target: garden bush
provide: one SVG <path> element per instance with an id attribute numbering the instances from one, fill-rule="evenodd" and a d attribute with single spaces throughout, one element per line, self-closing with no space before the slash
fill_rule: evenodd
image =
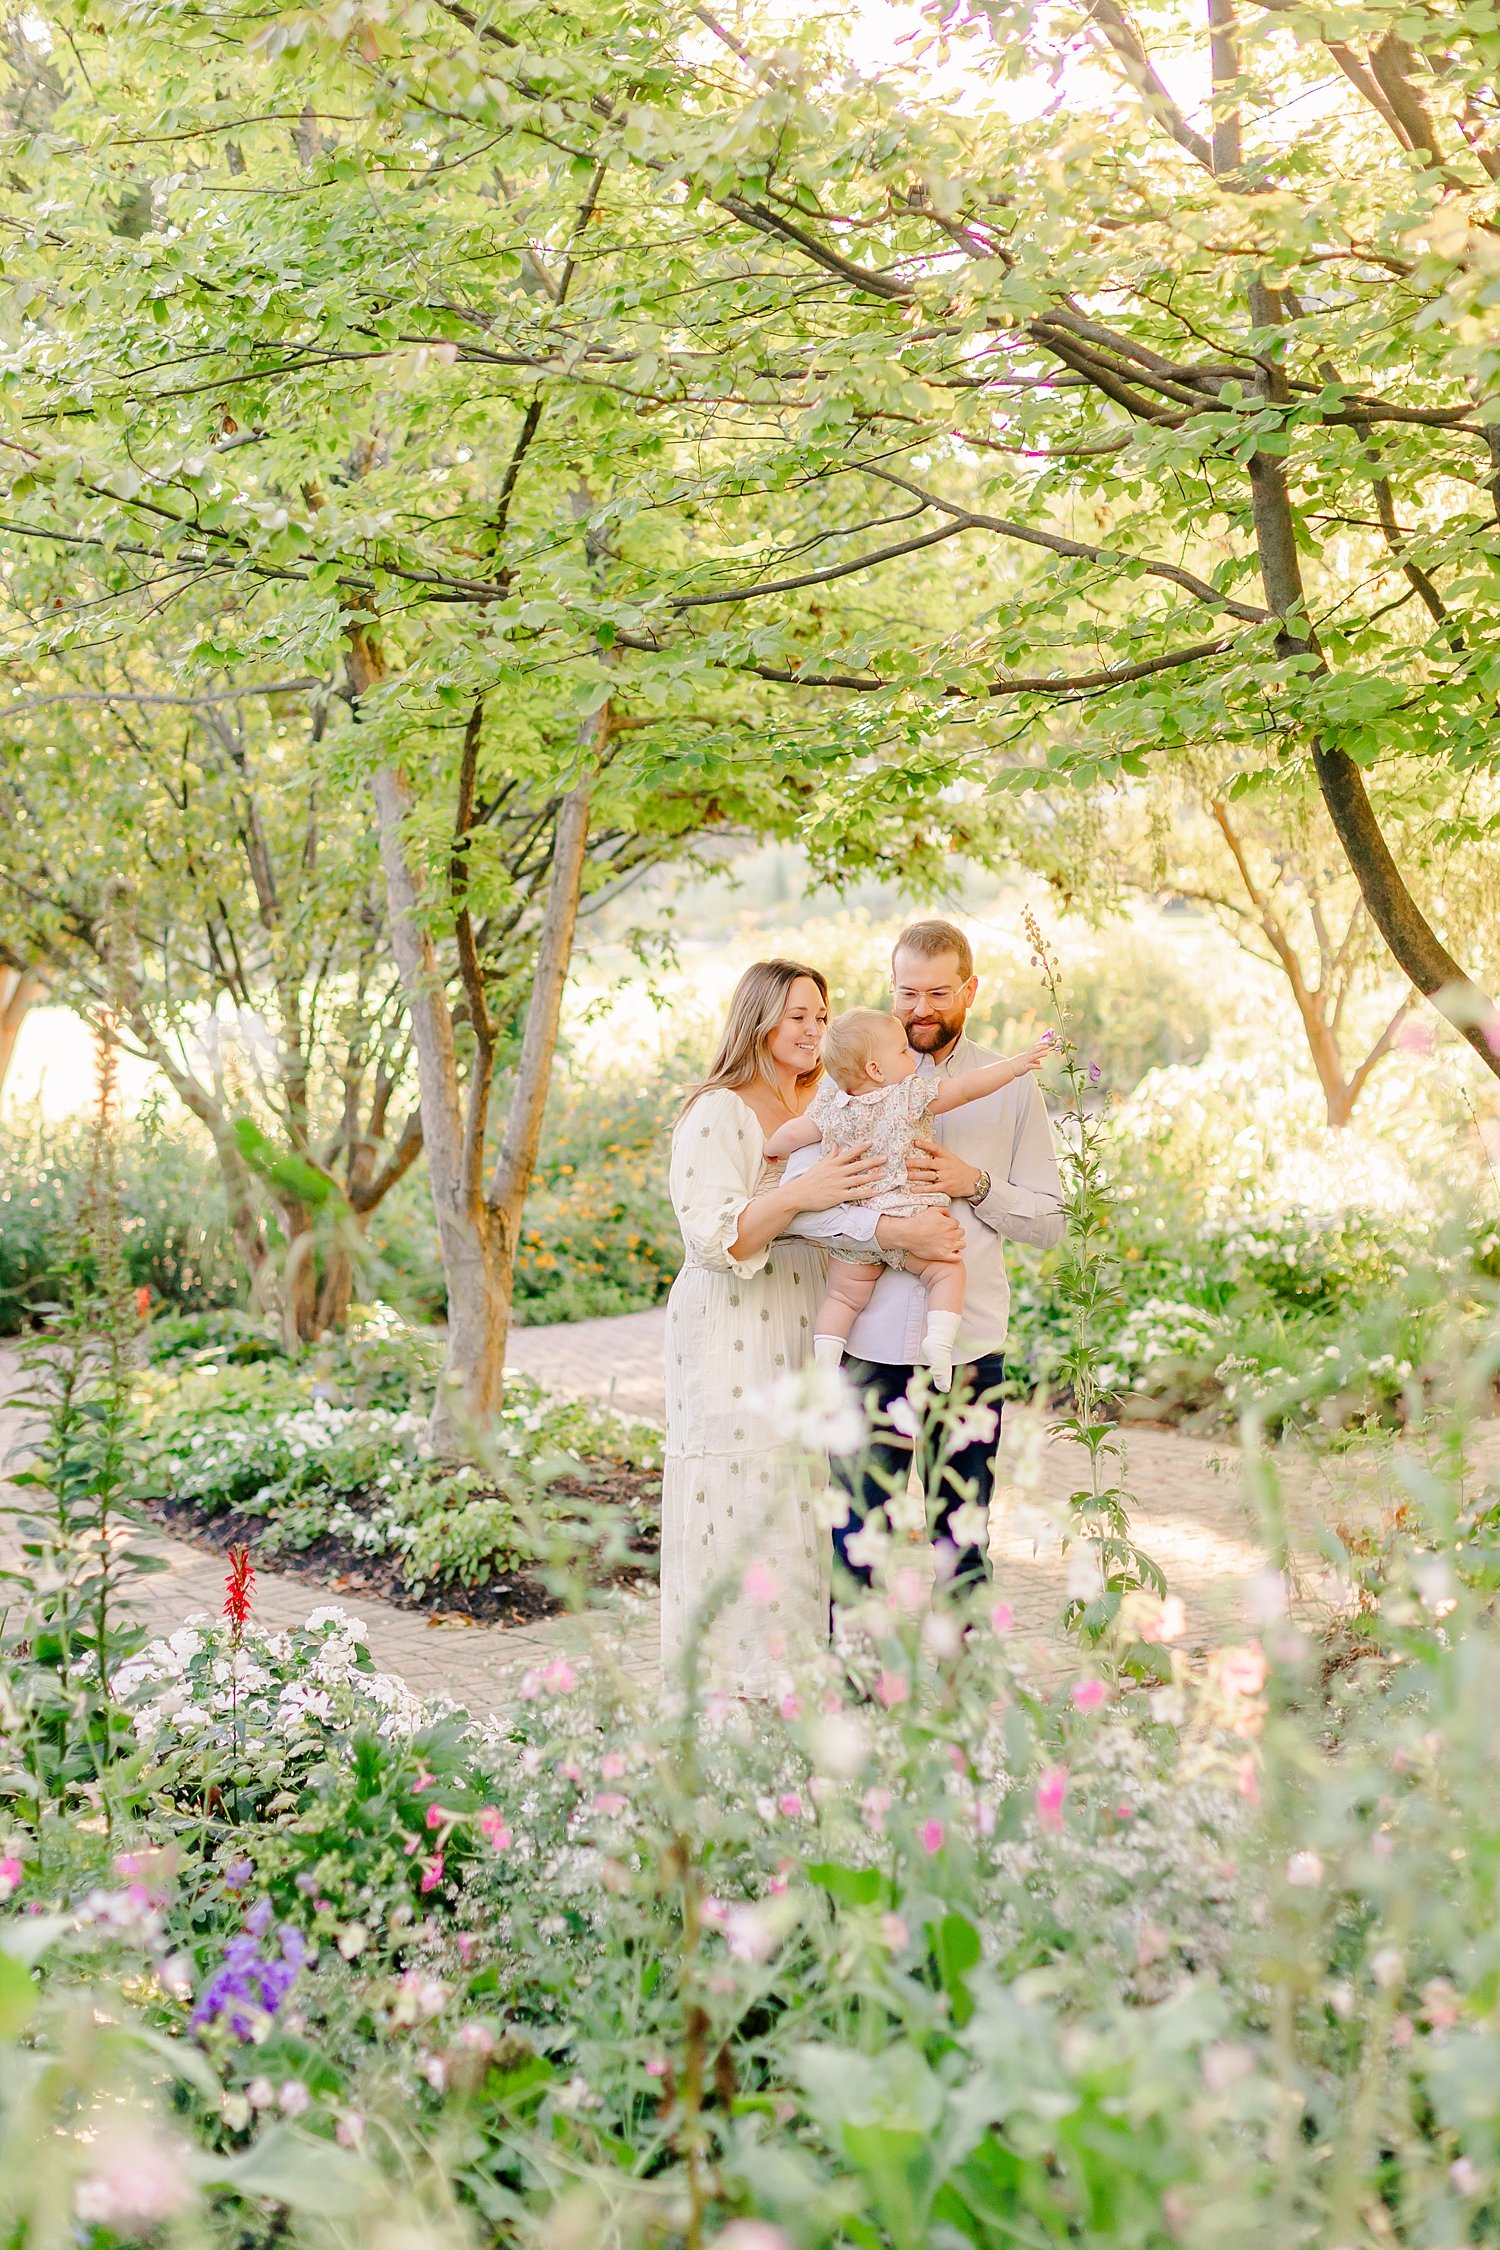
<path id="1" fill-rule="evenodd" d="M 243 1275 L 227 1222 L 218 1171 L 196 1125 L 147 1106 L 134 1119 L 121 1148 L 122 1245 L 130 1282 L 169 1303 L 193 1309 L 232 1304 L 241 1292 Z M 70 1268 L 78 1253 L 80 1198 L 86 1193 L 90 1170 L 88 1122 L 84 1117 L 48 1120 L 38 1107 L 10 1107 L 0 1120 L 0 1334 L 14 1333 L 26 1326 L 39 1307 L 66 1297 Z"/>

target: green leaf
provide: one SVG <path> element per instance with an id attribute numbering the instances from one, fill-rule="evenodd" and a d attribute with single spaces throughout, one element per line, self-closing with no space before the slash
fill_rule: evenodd
<path id="1" fill-rule="evenodd" d="M 827 1891 L 841 1906 L 872 1907 L 890 1892 L 889 1880 L 876 1868 L 850 1868 L 837 1863 L 810 1863 L 806 1869 L 808 1879 Z"/>

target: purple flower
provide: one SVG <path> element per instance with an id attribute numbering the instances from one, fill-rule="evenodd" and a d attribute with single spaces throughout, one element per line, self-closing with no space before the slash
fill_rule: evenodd
<path id="1" fill-rule="evenodd" d="M 241 1859 L 232 1863 L 225 1869 L 223 1877 L 226 1887 L 233 1891 L 242 1889 L 253 1873 L 252 1863 L 247 1859 Z"/>
<path id="2" fill-rule="evenodd" d="M 275 2015 L 309 1955 L 303 1934 L 289 1923 L 278 1929 L 279 1954 L 263 1951 L 260 1943 L 271 1917 L 270 1901 L 259 1901 L 247 1919 L 247 1928 L 226 1943 L 221 1964 L 201 1989 L 190 2019 L 196 2027 L 222 2022 L 236 2039 L 249 2040 L 264 2017 Z"/>
<path id="3" fill-rule="evenodd" d="M 1088 1075 L 1090 1082 L 1097 1085 L 1102 1077 L 1101 1067 L 1095 1062 L 1091 1062 L 1088 1066 Z"/>

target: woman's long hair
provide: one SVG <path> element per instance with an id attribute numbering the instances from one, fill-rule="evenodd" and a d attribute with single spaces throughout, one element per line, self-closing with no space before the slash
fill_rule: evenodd
<path id="1" fill-rule="evenodd" d="M 758 1078 L 777 1091 L 777 1081 L 769 1050 L 771 1039 L 783 1017 L 792 985 L 801 977 L 813 981 L 827 1007 L 828 990 L 825 978 L 817 969 L 783 958 L 753 964 L 744 972 L 733 993 L 725 1027 L 705 1078 L 688 1092 L 680 1116 L 705 1092 L 720 1089 L 737 1090 Z M 812 1083 L 821 1075 L 821 1064 L 798 1078 L 799 1087 Z"/>

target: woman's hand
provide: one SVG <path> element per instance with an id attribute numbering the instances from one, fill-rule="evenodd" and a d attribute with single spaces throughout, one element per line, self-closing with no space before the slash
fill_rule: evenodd
<path id="1" fill-rule="evenodd" d="M 881 1159 L 868 1157 L 868 1140 L 844 1152 L 826 1156 L 784 1184 L 796 1211 L 822 1212 L 842 1204 L 859 1202 L 874 1190 L 885 1169 Z"/>

